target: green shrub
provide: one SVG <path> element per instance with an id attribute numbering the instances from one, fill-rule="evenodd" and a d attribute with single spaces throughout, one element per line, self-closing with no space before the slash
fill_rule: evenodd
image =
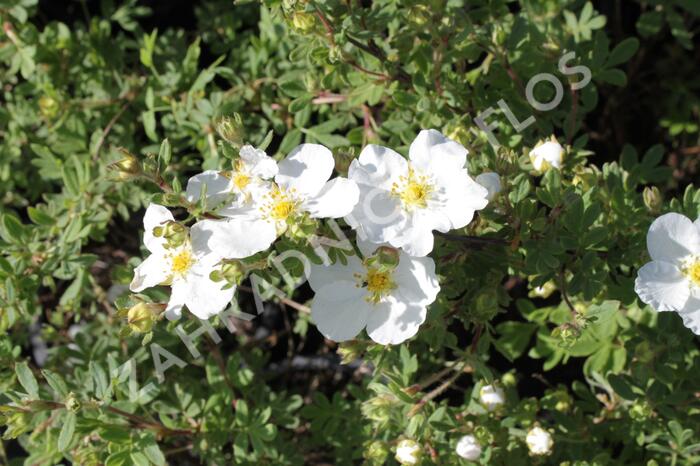
<path id="1" fill-rule="evenodd" d="M 645 237 L 654 219 L 672 211 L 696 220 L 700 214 L 700 191 L 690 183 L 697 174 L 700 141 L 696 38 L 700 9 L 694 0 L 591 2 L 576 0 L 377 0 L 144 2 L 0 0 L 0 85 L 0 185 L 4 193 L 0 216 L 0 423 L 5 426 L 0 456 L 6 464 L 361 464 L 469 464 L 646 465 L 700 464 L 700 358 L 690 304 L 657 314 L 636 278 L 649 259 Z M 151 203 L 167 206 L 182 224 L 163 224 L 157 234 L 179 248 L 194 222 L 221 220 L 204 192 L 187 197 L 187 179 L 207 169 L 235 173 L 243 143 L 260 148 L 280 163 L 301 143 L 322 144 L 332 152 L 337 176 L 348 177 L 363 148 L 376 143 L 406 156 L 417 134 L 433 128 L 468 150 L 467 168 L 472 177 L 489 172 L 498 173 L 501 189 L 467 226 L 436 234 L 427 261 L 434 261 L 440 289 L 416 335 L 387 343 L 370 331 L 338 344 L 323 337 L 309 311 L 322 297 L 319 284 L 297 286 L 305 271 L 298 262 L 281 260 L 299 251 L 321 270 L 317 237 L 348 236 L 352 248 L 327 247 L 328 259 L 340 269 L 360 254 L 354 224 L 301 214 L 283 225 L 272 248 L 228 259 L 205 277 L 236 286 L 233 310 L 200 322 L 190 309 L 174 322 L 162 317 L 171 292 L 167 286 L 129 292 L 134 270 L 150 253 L 142 246 L 144 209 Z M 371 288 L 369 270 L 381 274 L 410 259 L 387 247 L 371 260 L 360 287 Z M 698 292 L 694 257 L 677 264 L 691 293 Z M 248 224 L 231 247 L 259 238 Z M 426 193 L 399 191 L 419 205 Z M 399 286 L 377 281 L 378 296 Z M 176 9 L 190 27 L 173 26 Z"/>

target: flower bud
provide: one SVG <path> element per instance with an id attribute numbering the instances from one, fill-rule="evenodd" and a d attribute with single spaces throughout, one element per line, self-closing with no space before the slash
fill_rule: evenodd
<path id="1" fill-rule="evenodd" d="M 80 401 L 76 397 L 75 393 L 71 392 L 70 392 L 69 393 L 64 401 L 65 406 L 68 411 L 76 412 L 80 409 L 81 405 Z"/>
<path id="2" fill-rule="evenodd" d="M 386 442 L 376 440 L 369 443 L 369 444 L 366 448 L 363 456 L 370 464 L 377 465 L 381 465 L 385 464 L 390 451 L 389 447 Z"/>
<path id="3" fill-rule="evenodd" d="M 476 182 L 488 190 L 487 199 L 488 201 L 492 201 L 498 194 L 502 189 L 502 187 L 499 175 L 493 172 L 485 172 L 478 175 L 475 179 Z"/>
<path id="4" fill-rule="evenodd" d="M 412 439 L 404 439 L 399 442 L 396 448 L 396 452 L 395 459 L 402 465 L 413 465 L 418 464 L 422 455 L 422 451 L 420 445 Z"/>
<path id="5" fill-rule="evenodd" d="M 559 143 L 553 135 L 550 140 L 539 142 L 534 149 L 530 151 L 529 156 L 534 168 L 537 172 L 544 173 L 552 167 L 559 169 L 562 167 L 565 152 L 563 147 Z"/>
<path id="6" fill-rule="evenodd" d="M 663 203 L 663 196 L 660 191 L 655 185 L 651 187 L 646 187 L 643 192 L 643 198 L 644 204 L 651 213 L 658 213 Z"/>
<path id="7" fill-rule="evenodd" d="M 552 452 L 553 442 L 551 434 L 537 425 L 529 430 L 526 436 L 526 443 L 531 454 L 536 455 L 547 455 Z"/>
<path id="8" fill-rule="evenodd" d="M 163 237 L 166 241 L 165 248 L 174 248 L 182 245 L 188 238 L 188 232 L 186 226 L 174 221 L 169 221 L 164 224 L 153 229 L 153 235 L 157 237 Z"/>
<path id="9" fill-rule="evenodd" d="M 50 96 L 46 95 L 42 95 L 38 101 L 40 112 L 45 119 L 50 120 L 54 119 L 57 116 L 60 109 L 60 106 L 57 100 Z"/>
<path id="10" fill-rule="evenodd" d="M 480 403 L 489 411 L 493 411 L 505 403 L 505 395 L 504 391 L 500 387 L 493 385 L 486 385 L 480 388 L 479 395 Z"/>
<path id="11" fill-rule="evenodd" d="M 365 348 L 365 342 L 359 341 L 348 341 L 340 343 L 337 350 L 337 354 L 341 357 L 341 364 L 348 364 L 360 358 Z"/>
<path id="12" fill-rule="evenodd" d="M 124 157 L 118 161 L 111 164 L 108 168 L 113 171 L 119 181 L 125 181 L 139 176 L 142 172 L 142 168 L 137 157 L 132 154 L 125 149 L 121 148 L 119 150 Z"/>
<path id="13" fill-rule="evenodd" d="M 457 455 L 466 460 L 474 461 L 478 460 L 481 455 L 482 451 L 481 446 L 476 438 L 472 435 L 465 435 L 458 440 L 456 447 L 456 451 Z"/>
<path id="14" fill-rule="evenodd" d="M 224 281 L 232 285 L 238 285 L 245 277 L 246 271 L 244 266 L 237 260 L 224 260 L 220 268 L 211 272 L 210 279 L 215 282 Z"/>
<path id="15" fill-rule="evenodd" d="M 135 333 L 148 333 L 152 328 L 156 318 L 162 310 L 162 306 L 158 304 L 152 303 L 140 302 L 128 309 L 127 316 L 127 322 L 130 329 Z"/>
<path id="16" fill-rule="evenodd" d="M 221 138 L 233 145 L 238 147 L 243 145 L 244 139 L 244 128 L 241 116 L 237 113 L 234 113 L 231 117 L 225 116 L 220 118 L 216 124 L 216 131 Z"/>

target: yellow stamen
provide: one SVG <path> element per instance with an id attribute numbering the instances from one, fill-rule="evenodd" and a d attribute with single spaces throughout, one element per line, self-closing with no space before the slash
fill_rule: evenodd
<path id="1" fill-rule="evenodd" d="M 250 174 L 246 173 L 244 161 L 239 160 L 235 163 L 234 170 L 235 170 L 232 176 L 232 180 L 234 185 L 240 190 L 242 190 L 250 183 L 251 179 Z"/>
<path id="2" fill-rule="evenodd" d="M 238 173 L 235 173 L 232 180 L 234 185 L 240 190 L 242 190 L 250 183 L 251 179 L 247 174 L 236 172 Z"/>
<path id="3" fill-rule="evenodd" d="M 697 258 L 683 270 L 684 273 L 695 285 L 700 286 L 700 258 Z"/>
<path id="4" fill-rule="evenodd" d="M 366 298 L 369 302 L 376 304 L 384 297 L 392 291 L 396 286 L 391 277 L 391 271 L 387 270 L 382 270 L 372 267 L 368 267 L 366 276 L 362 278 L 363 284 L 366 287 L 369 294 Z"/>
<path id="5" fill-rule="evenodd" d="M 292 193 L 284 190 L 276 186 L 268 195 L 269 201 L 263 208 L 269 218 L 282 222 L 287 220 L 296 210 L 298 202 L 292 197 Z"/>
<path id="6" fill-rule="evenodd" d="M 395 183 L 392 187 L 392 194 L 400 198 L 404 206 L 408 210 L 412 210 L 415 208 L 426 208 L 428 200 L 433 191 L 433 187 L 426 176 L 416 174 L 413 168 L 409 168 L 408 176 L 400 177 L 400 183 Z"/>
<path id="7" fill-rule="evenodd" d="M 191 253 L 190 249 L 182 249 L 178 254 L 173 257 L 171 267 L 173 274 L 178 275 L 184 275 L 191 267 L 195 263 Z"/>

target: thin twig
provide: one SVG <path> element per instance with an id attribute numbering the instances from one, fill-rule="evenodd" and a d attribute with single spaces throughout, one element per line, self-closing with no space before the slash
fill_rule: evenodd
<path id="1" fill-rule="evenodd" d="M 297 310 L 301 312 L 309 314 L 311 310 L 309 307 L 299 303 L 289 298 L 283 297 L 278 297 L 279 301 L 284 304 Z M 238 286 L 238 290 L 239 289 L 248 293 L 255 293 L 254 290 L 246 286 Z"/>
<path id="2" fill-rule="evenodd" d="M 103 131 L 98 141 L 93 154 L 92 159 L 94 161 L 98 160 L 100 150 L 104 143 L 108 134 L 110 133 L 113 127 L 122 115 L 131 104 L 131 99 L 125 103 L 113 117 L 109 122 Z"/>

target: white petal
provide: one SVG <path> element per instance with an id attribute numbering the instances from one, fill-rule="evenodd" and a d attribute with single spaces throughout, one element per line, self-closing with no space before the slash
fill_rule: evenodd
<path id="1" fill-rule="evenodd" d="M 359 199 L 359 189 L 355 182 L 341 177 L 337 177 L 327 182 L 318 194 L 307 202 L 304 207 L 314 218 L 338 218 L 350 214 L 357 203 Z"/>
<path id="2" fill-rule="evenodd" d="M 469 177 L 465 170 L 460 171 L 455 171 L 451 177 L 447 178 L 443 178 L 445 190 L 445 204 L 439 209 L 449 218 L 452 229 L 462 228 L 470 223 L 473 218 L 475 211 L 483 209 L 488 203 L 488 190 Z M 435 228 L 443 232 L 447 231 L 439 228 Z"/>
<path id="3" fill-rule="evenodd" d="M 475 181 L 483 187 L 487 189 L 487 200 L 489 201 L 493 200 L 496 196 L 502 189 L 500 178 L 498 174 L 493 172 L 484 172 L 475 177 Z"/>
<path id="4" fill-rule="evenodd" d="M 691 295 L 683 308 L 679 310 L 679 314 L 681 317 L 685 326 L 695 334 L 700 336 L 700 293 L 696 293 L 691 294 Z"/>
<path id="5" fill-rule="evenodd" d="M 686 303 L 690 294 L 690 290 L 689 283 L 678 268 L 672 264 L 660 261 L 653 261 L 646 264 L 639 269 L 637 278 L 635 281 L 635 291 L 643 302 L 649 305 L 657 311 L 668 311 L 681 309 Z"/>
<path id="6" fill-rule="evenodd" d="M 392 246 L 403 249 L 409 255 L 417 257 L 424 257 L 432 251 L 434 246 L 434 237 L 431 229 L 414 225 L 411 229 L 406 229 L 404 233 L 389 241 Z"/>
<path id="7" fill-rule="evenodd" d="M 265 152 L 250 145 L 244 145 L 239 152 L 241 159 L 245 161 L 250 170 L 250 173 L 264 179 L 272 179 L 278 172 L 278 167 L 276 162 L 273 158 L 268 156 Z"/>
<path id="8" fill-rule="evenodd" d="M 434 172 L 438 172 L 456 170 L 462 169 L 466 163 L 467 149 L 460 144 L 448 138 L 438 131 L 432 129 L 421 131 L 412 143 L 409 149 L 409 158 L 414 165 L 423 169 L 430 169 Z"/>
<path id="9" fill-rule="evenodd" d="M 216 170 L 208 170 L 189 178 L 186 190 L 186 199 L 191 203 L 198 203 L 202 194 L 204 188 L 206 185 L 206 200 L 205 205 L 207 210 L 214 209 L 224 202 L 232 198 L 232 184 L 230 179 L 222 175 Z"/>
<path id="10" fill-rule="evenodd" d="M 359 159 L 353 161 L 349 168 L 348 177 L 359 184 L 364 184 L 376 188 L 386 190 L 391 190 L 392 185 L 408 173 L 408 164 L 405 158 L 391 149 L 381 146 L 370 144 L 365 147 L 360 154 Z"/>
<path id="11" fill-rule="evenodd" d="M 674 263 L 689 255 L 700 253 L 700 230 L 686 217 L 676 213 L 668 213 L 656 219 L 650 227 L 647 236 L 647 245 L 650 255 L 653 260 L 661 260 Z"/>
<path id="12" fill-rule="evenodd" d="M 223 311 L 230 303 L 234 294 L 235 288 L 222 289 L 226 283 L 224 281 L 218 282 L 213 281 L 208 277 L 213 269 L 206 267 L 196 267 L 188 274 L 186 278 L 189 289 L 185 299 L 185 303 L 188 309 L 196 316 L 200 319 L 205 320 Z"/>
<path id="13" fill-rule="evenodd" d="M 314 292 L 319 293 L 324 287 L 333 285 L 339 282 L 354 281 L 354 274 L 360 274 L 364 273 L 364 268 L 360 260 L 357 256 L 349 256 L 347 259 L 347 265 L 337 262 L 328 266 L 312 264 L 310 269 L 309 284 Z"/>
<path id="14" fill-rule="evenodd" d="M 303 144 L 298 146 L 283 160 L 278 164 L 279 172 L 275 177 L 275 183 L 288 189 L 294 189 L 304 198 L 315 196 L 323 187 L 330 177 L 335 165 L 331 151 L 322 145 L 316 144 Z"/>
<path id="15" fill-rule="evenodd" d="M 378 343 L 386 345 L 391 344 L 399 344 L 415 335 L 426 317 L 426 310 L 425 306 L 415 305 L 411 305 L 391 299 L 374 305 L 369 315 L 367 323 L 367 332 L 372 340 Z"/>
<path id="16" fill-rule="evenodd" d="M 160 284 L 166 281 L 169 275 L 168 265 L 163 256 L 156 254 L 152 254 L 142 262 L 134 271 L 134 276 L 129 288 L 133 292 L 139 292 L 143 290 Z"/>
<path id="17" fill-rule="evenodd" d="M 263 220 L 238 217 L 222 220 L 203 220 L 195 224 L 191 229 L 192 246 L 195 251 L 210 252 L 217 254 L 225 258 L 246 258 L 258 252 L 268 249 L 277 237 L 276 229 L 273 223 Z"/>
<path id="18" fill-rule="evenodd" d="M 161 237 L 156 237 L 152 234 L 155 227 L 163 225 L 165 222 L 174 220 L 171 212 L 166 207 L 156 204 L 150 203 L 144 216 L 143 222 L 144 224 L 144 244 L 149 251 L 154 252 L 162 251 L 163 247 L 162 246 L 165 240 Z"/>
<path id="19" fill-rule="evenodd" d="M 434 302 L 440 290 L 440 288 L 435 271 L 435 264 L 432 258 L 428 257 L 411 257 L 404 253 L 401 253 L 399 263 L 394 273 L 393 277 L 397 285 L 397 292 L 410 303 L 414 304 L 427 305 Z"/>
<path id="20" fill-rule="evenodd" d="M 175 280 L 171 287 L 171 295 L 165 311 L 165 315 L 168 320 L 178 320 L 181 316 L 183 307 L 190 288 L 187 283 L 182 280 Z"/>
<path id="21" fill-rule="evenodd" d="M 383 243 L 394 237 L 403 230 L 407 221 L 406 213 L 401 208 L 399 200 L 392 196 L 389 192 L 362 184 L 358 184 L 360 194 L 359 199 L 352 212 L 344 218 L 348 224 L 358 230 L 358 236 L 362 239 L 366 239 L 375 243 Z"/>
<path id="22" fill-rule="evenodd" d="M 349 340 L 357 336 L 366 325 L 368 317 L 373 310 L 371 305 L 360 297 L 352 297 L 344 300 L 328 299 L 329 295 L 325 294 L 316 294 L 311 306 L 311 316 L 319 331 L 327 338 L 337 342 Z M 349 281 L 345 285 L 352 285 Z"/>

